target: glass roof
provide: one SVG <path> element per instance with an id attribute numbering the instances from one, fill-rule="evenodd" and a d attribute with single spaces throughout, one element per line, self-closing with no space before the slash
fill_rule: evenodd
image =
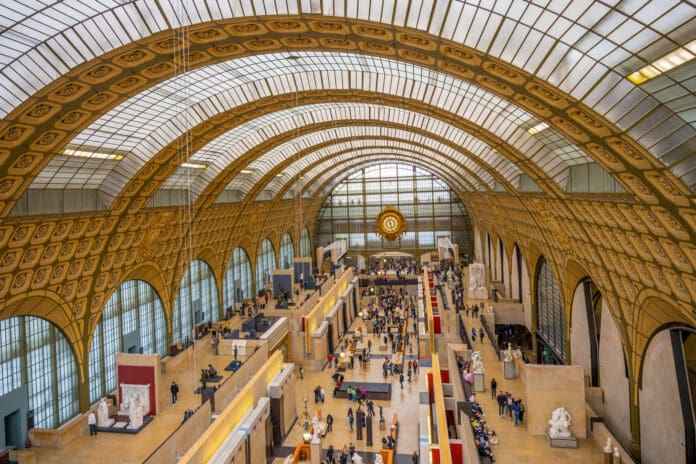
<path id="1" fill-rule="evenodd" d="M 377 139 L 369 139 L 364 141 L 341 143 L 313 153 L 303 158 L 292 166 L 270 180 L 263 188 L 276 197 L 285 186 L 296 191 L 307 188 L 313 191 L 312 183 L 320 183 L 346 169 L 346 166 L 358 160 L 376 157 L 380 159 L 390 157 L 398 156 L 402 159 L 409 159 L 411 163 L 420 162 L 432 166 L 437 166 L 438 172 L 443 171 L 452 172 L 454 166 L 453 162 L 446 159 L 440 154 L 431 150 L 416 148 L 406 143 L 397 143 L 404 147 L 388 146 Z M 480 182 L 472 176 L 457 170 L 457 179 L 452 187 L 461 190 L 468 190 L 477 189 Z M 239 175 L 234 182 L 234 188 L 246 192 L 262 177 L 255 174 Z M 300 174 L 301 170 L 313 165 L 306 173 Z"/>
<path id="2" fill-rule="evenodd" d="M 696 175 L 691 158 L 696 138 L 695 60 L 638 87 L 626 80 L 624 76 L 693 39 L 696 22 L 696 6 L 690 1 L 666 0 L 572 0 L 382 0 L 346 2 L 341 0 L 17 0 L 4 3 L 0 15 L 0 116 L 4 116 L 41 89 L 79 65 L 119 47 L 176 27 L 240 17 L 252 18 L 309 14 L 371 21 L 390 26 L 407 27 L 471 47 L 516 66 L 570 94 L 621 128 L 681 177 L 691 179 Z M 119 163 L 122 169 L 105 177 L 101 189 L 114 196 L 122 176 L 128 177 L 142 161 Z M 84 180 L 81 175 L 62 172 L 63 166 L 52 163 L 54 177 L 92 185 L 107 171 L 102 171 Z M 138 133 L 113 131 L 114 140 L 124 140 Z M 110 126 L 99 126 L 104 130 L 89 141 L 97 143 L 110 131 Z M 273 59 L 271 54 L 255 57 L 266 64 Z M 148 141 L 140 141 L 144 153 L 148 152 Z M 306 75 L 318 79 L 321 73 L 313 72 Z M 169 135 L 162 123 L 156 126 Z M 108 170 L 110 164 L 102 163 L 101 169 Z M 120 128 L 117 120 L 107 122 Z M 279 63 L 273 63 L 264 67 L 270 69 Z"/>
<path id="3" fill-rule="evenodd" d="M 338 155 L 339 160 L 335 162 L 332 157 L 326 158 L 303 175 L 299 177 L 289 178 L 283 177 L 274 179 L 268 184 L 266 189 L 272 192 L 274 196 L 279 194 L 283 186 L 296 193 L 305 190 L 313 192 L 329 179 L 335 179 L 345 173 L 363 166 L 367 163 L 375 161 L 379 162 L 396 159 L 415 165 L 427 165 L 437 171 L 441 177 L 446 178 L 453 189 L 460 191 L 478 190 L 478 183 L 469 176 L 462 176 L 460 172 L 452 169 L 452 164 L 440 156 L 419 154 L 415 156 L 413 151 L 397 149 L 386 150 L 382 148 L 365 148 L 345 154 Z"/>
<path id="4" fill-rule="evenodd" d="M 418 165 L 409 160 L 395 158 L 382 161 L 372 161 L 353 167 L 346 171 L 338 171 L 324 186 L 321 192 L 321 196 L 327 196 L 333 193 L 343 193 L 350 192 L 349 181 L 364 178 L 365 180 L 380 179 L 384 182 L 396 181 L 400 178 L 413 178 L 413 172 L 408 174 L 406 166 L 413 166 L 417 177 L 424 176 L 429 177 L 434 175 L 433 184 L 433 188 L 445 191 L 452 189 L 452 183 L 451 178 L 448 178 L 448 172 L 437 171 L 437 174 L 429 169 Z M 334 204 L 340 204 L 341 198 L 334 198 Z M 364 170 L 364 175 L 360 172 Z"/>
<path id="5" fill-rule="evenodd" d="M 389 121 L 414 127 L 425 127 L 437 134 L 446 134 L 450 140 L 506 175 L 514 176 L 519 172 L 518 168 L 486 144 L 451 125 L 439 122 L 433 123 L 421 114 L 402 109 L 368 104 L 344 103 L 309 105 L 279 112 L 274 114 L 286 113 L 288 119 L 301 123 L 305 119 L 308 123 L 315 122 L 359 119 L 369 121 Z M 255 175 L 233 180 L 229 185 L 229 189 L 248 189 L 266 172 L 281 161 L 298 152 L 316 144 L 318 139 L 327 140 L 321 133 L 313 133 L 297 138 L 268 151 L 244 168 L 254 171 Z M 426 140 L 414 133 L 407 136 L 409 141 L 420 142 L 452 157 L 464 160 L 463 164 L 482 178 L 491 179 L 493 178 L 460 152 L 436 140 Z M 304 157 L 284 172 L 295 175 L 295 169 L 302 169 L 309 161 L 310 157 Z M 341 149 L 356 148 L 363 146 L 362 142 L 341 144 Z M 413 147 L 410 143 L 401 143 L 402 148 Z M 433 124 L 442 125 L 433 129 Z"/>
<path id="6" fill-rule="evenodd" d="M 115 180 L 104 183 L 103 188 L 113 199 L 127 178 L 125 172 L 134 172 L 158 151 L 171 142 L 185 130 L 231 108 L 267 96 L 320 88 L 331 89 L 361 89 L 414 98 L 455 113 L 497 134 L 519 148 L 550 170 L 559 171 L 555 181 L 563 185 L 565 164 L 585 163 L 590 159 L 576 146 L 566 141 L 563 154 L 549 150 L 518 127 L 532 118 L 529 114 L 504 100 L 476 86 L 440 73 L 398 61 L 359 55 L 318 52 L 297 53 L 300 59 L 286 60 L 283 54 L 246 57 L 195 70 L 177 79 L 172 79 L 142 92 L 101 117 L 68 144 L 71 149 L 126 154 L 124 161 L 114 171 Z M 233 129 L 196 153 L 194 161 L 215 165 L 215 169 L 206 169 L 206 173 L 217 172 L 236 156 L 226 150 L 235 149 L 237 154 L 274 135 L 298 127 L 292 115 L 300 114 L 300 110 L 289 110 L 267 115 Z M 72 173 L 79 177 L 65 187 L 78 188 L 85 179 L 85 173 L 61 169 L 60 160 L 54 160 L 46 167 L 55 180 L 58 171 L 61 179 L 69 179 Z M 44 185 L 48 181 L 40 174 L 35 186 Z M 315 122 L 315 115 L 304 114 L 306 123 Z M 173 188 L 178 184 L 179 176 L 175 175 L 169 183 Z M 444 125 L 443 121 L 431 124 Z"/>

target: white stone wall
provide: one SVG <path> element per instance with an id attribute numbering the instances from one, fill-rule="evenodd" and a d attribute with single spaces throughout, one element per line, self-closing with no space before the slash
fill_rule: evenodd
<path id="1" fill-rule="evenodd" d="M 571 323 L 570 332 L 571 364 L 575 365 L 579 365 L 583 367 L 585 378 L 585 386 L 589 385 L 588 379 L 591 379 L 591 351 L 588 321 L 586 312 L 584 291 L 582 282 L 575 289 L 571 306 Z"/>
<path id="2" fill-rule="evenodd" d="M 629 383 L 626 373 L 626 368 L 620 339 L 616 324 L 610 312 L 605 299 L 602 299 L 602 305 L 600 338 L 599 351 L 599 377 L 604 396 L 604 420 L 607 427 L 626 450 L 630 449 L 631 438 L 630 415 Z"/>
<path id="3" fill-rule="evenodd" d="M 685 464 L 685 452 L 682 444 L 684 437 L 683 415 L 681 409 L 669 331 L 665 330 L 656 335 L 651 341 L 647 350 L 643 368 L 642 387 L 640 392 L 641 463 L 646 464 Z"/>

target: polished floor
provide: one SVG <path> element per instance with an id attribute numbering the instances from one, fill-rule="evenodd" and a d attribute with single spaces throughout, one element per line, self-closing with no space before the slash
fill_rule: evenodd
<path id="1" fill-rule="evenodd" d="M 177 404 L 167 406 L 146 429 L 137 435 L 125 435 L 101 433 L 94 437 L 81 435 L 61 450 L 33 448 L 39 464 L 54 464 L 70 462 L 95 464 L 104 463 L 138 463 L 146 459 L 181 422 L 185 410 L 200 405 L 200 396 L 193 393 L 197 380 L 196 372 L 211 361 L 219 370 L 233 360 L 228 356 L 216 356 L 204 346 L 194 358 L 192 350 L 187 350 L 181 366 L 165 375 L 161 394 L 169 396 L 168 385 L 172 379 L 179 383 L 181 390 Z M 530 436 L 523 425 L 517 428 L 509 421 L 497 417 L 495 400 L 486 392 L 478 397 L 488 415 L 488 422 L 500 437 L 500 445 L 494 447 L 496 462 L 517 464 L 602 463 L 601 449 L 591 440 L 580 440 L 579 449 L 551 449 L 543 437 Z M 366 463 L 371 462 L 368 455 L 377 452 L 381 447 L 381 438 L 386 433 L 374 428 L 373 446 L 367 447 L 365 440 L 359 441 L 349 428 L 347 411 L 351 404 L 348 400 L 331 398 L 333 370 L 314 371 L 306 367 L 296 389 L 298 415 L 302 414 L 303 398 L 309 398 L 309 412 L 312 417 L 320 407 L 323 419 L 330 413 L 334 416 L 333 430 L 321 441 L 324 449 L 331 445 L 338 449 L 353 443 L 358 453 L 366 457 Z M 399 439 L 397 445 L 398 463 L 410 461 L 410 456 L 418 447 L 419 377 L 414 377 L 412 383 L 404 381 L 404 388 L 400 389 L 398 376 L 387 378 L 392 384 L 392 401 L 375 401 L 375 410 L 381 405 L 388 424 L 397 413 L 399 424 Z M 505 380 L 490 342 L 486 338 L 485 343 L 475 342 L 474 347 L 481 350 L 487 378 L 496 377 L 501 388 L 514 394 L 520 390 L 519 380 Z M 368 369 L 360 369 L 358 365 L 344 374 L 346 381 L 382 382 L 381 356 L 385 353 L 377 351 L 377 338 L 372 336 L 374 356 Z M 446 347 L 448 342 L 460 343 L 456 330 L 454 310 L 446 310 L 442 313 L 444 333 L 438 340 L 438 350 L 443 367 L 447 364 Z M 302 425 L 297 422 L 283 443 L 282 450 L 289 450 L 302 441 Z M 314 405 L 313 390 L 316 385 L 322 385 L 327 392 L 324 403 Z M 467 329 L 480 326 L 474 319 L 466 319 Z M 274 464 L 283 463 L 284 455 L 273 459 Z M 426 458 L 419 460 L 421 464 L 428 462 Z M 222 371 L 222 375 L 226 377 L 231 373 Z M 427 365 L 429 360 L 423 359 L 423 366 Z M 425 366 L 418 375 L 423 376 Z"/>
<path id="2" fill-rule="evenodd" d="M 493 447 L 496 462 L 514 464 L 603 463 L 603 456 L 600 448 L 592 439 L 580 440 L 578 449 L 550 448 L 544 436 L 530 436 L 524 425 L 516 427 L 511 421 L 499 418 L 497 414 L 497 404 L 488 391 L 478 395 L 489 424 L 499 436 L 500 444 Z M 366 462 L 372 462 L 371 455 L 381 449 L 381 438 L 384 433 L 376 431 L 372 446 L 367 446 L 364 440 L 357 440 L 355 432 L 350 432 L 346 410 L 352 405 L 348 400 L 331 398 L 330 392 L 332 388 L 331 370 L 316 372 L 305 369 L 305 374 L 296 391 L 298 410 L 300 415 L 303 398 L 309 398 L 309 416 L 313 416 L 317 408 L 321 409 L 322 418 L 331 413 L 335 419 L 333 429 L 322 441 L 322 448 L 326 449 L 330 445 L 339 450 L 352 442 Z M 389 421 L 395 411 L 399 416 L 399 439 L 397 445 L 398 463 L 411 462 L 410 455 L 417 450 L 419 436 L 418 432 L 419 412 L 418 376 L 410 384 L 404 381 L 404 390 L 400 389 L 398 376 L 387 378 L 392 384 L 392 401 L 375 401 L 375 409 L 382 404 L 385 418 Z M 487 338 L 484 343 L 476 342 L 473 348 L 481 351 L 487 378 L 497 377 L 499 387 L 514 394 L 521 389 L 519 380 L 504 380 L 501 365 L 490 342 Z M 442 314 L 444 333 L 438 340 L 438 351 L 442 368 L 447 365 L 447 343 L 461 343 L 456 330 L 456 313 L 452 310 L 444 310 Z M 345 381 L 382 382 L 381 359 L 373 358 L 369 369 L 363 370 L 356 367 L 345 374 Z M 284 442 L 284 449 L 288 450 L 302 441 L 302 424 L 298 422 Z M 325 404 L 313 405 L 313 390 L 316 385 L 322 385 L 327 391 Z M 472 318 L 465 321 L 468 331 L 473 327 L 479 328 L 480 324 Z M 274 459 L 273 464 L 282 464 L 284 456 Z M 376 337 L 369 336 L 373 341 L 373 354 L 376 344 Z M 421 464 L 429 462 L 426 456 L 420 460 Z M 423 366 L 429 364 L 428 359 L 422 359 Z M 420 375 L 428 368 L 423 368 Z"/>

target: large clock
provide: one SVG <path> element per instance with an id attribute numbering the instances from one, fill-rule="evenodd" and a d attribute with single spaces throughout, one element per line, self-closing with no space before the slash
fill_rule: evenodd
<path id="1" fill-rule="evenodd" d="M 404 216 L 395 206 L 387 206 L 378 214 L 375 224 L 375 228 L 376 232 L 382 239 L 390 241 L 400 240 L 406 230 L 406 221 Z"/>

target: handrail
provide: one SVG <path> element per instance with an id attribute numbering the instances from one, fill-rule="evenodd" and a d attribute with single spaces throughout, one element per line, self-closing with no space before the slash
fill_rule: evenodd
<path id="1" fill-rule="evenodd" d="M 487 334 L 489 340 L 492 346 L 496 353 L 496 357 L 500 358 L 500 348 L 493 334 L 487 324 L 483 315 L 482 315 L 480 316 L 479 316 L 481 323 L 481 325 L 485 330 Z"/>

